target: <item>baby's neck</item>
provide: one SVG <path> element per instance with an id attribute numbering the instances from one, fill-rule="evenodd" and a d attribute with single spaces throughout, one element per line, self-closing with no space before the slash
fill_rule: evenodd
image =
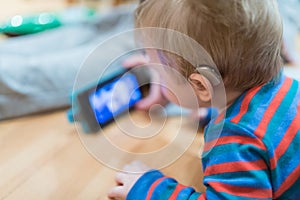
<path id="1" fill-rule="evenodd" d="M 226 109 L 231 106 L 234 102 L 242 93 L 241 91 L 231 90 L 230 90 L 226 92 L 227 100 Z"/>
<path id="2" fill-rule="evenodd" d="M 226 112 L 226 111 L 235 101 L 243 92 L 234 90 L 231 90 L 227 89 L 226 92 L 226 104 L 223 103 L 219 104 L 224 106 L 219 106 L 218 109 L 219 109 L 219 113 L 221 113 Z"/>

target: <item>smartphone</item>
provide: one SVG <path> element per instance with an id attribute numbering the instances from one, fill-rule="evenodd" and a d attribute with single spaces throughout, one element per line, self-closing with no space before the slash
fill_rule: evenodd
<path id="1" fill-rule="evenodd" d="M 85 132 L 97 132 L 101 128 L 114 121 L 114 119 L 124 113 L 129 111 L 135 104 L 143 98 L 143 95 L 138 77 L 133 71 L 123 71 L 95 85 L 82 90 L 73 96 L 75 99 L 76 111 L 76 121 L 80 122 Z"/>

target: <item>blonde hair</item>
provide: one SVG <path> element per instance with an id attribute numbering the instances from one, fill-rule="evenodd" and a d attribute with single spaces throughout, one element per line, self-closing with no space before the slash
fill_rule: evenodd
<path id="1" fill-rule="evenodd" d="M 199 43 L 210 55 L 217 67 L 224 81 L 225 87 L 240 90 L 245 90 L 266 83 L 278 75 L 281 69 L 282 63 L 280 55 L 280 51 L 282 36 L 282 25 L 277 6 L 276 0 L 147 0 L 142 3 L 136 11 L 136 27 L 140 28 L 147 27 L 154 27 L 172 29 L 187 35 Z M 182 60 L 179 63 L 181 72 L 186 76 L 194 72 L 194 67 Z"/>

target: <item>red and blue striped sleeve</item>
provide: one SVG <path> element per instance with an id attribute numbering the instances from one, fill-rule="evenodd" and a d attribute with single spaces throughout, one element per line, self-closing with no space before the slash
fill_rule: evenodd
<path id="1" fill-rule="evenodd" d="M 253 162 L 251 163 L 236 163 L 231 167 L 227 167 L 222 165 L 210 167 L 210 170 L 204 180 L 204 182 L 207 188 L 205 193 L 198 193 L 193 188 L 184 186 L 180 184 L 175 180 L 165 176 L 159 171 L 155 170 L 148 172 L 141 177 L 131 190 L 127 197 L 127 200 L 134 200 L 138 199 L 153 200 L 164 199 L 175 200 L 183 200 L 210 199 L 214 200 L 223 199 L 233 199 L 246 200 L 255 199 L 266 200 L 272 199 L 272 192 L 270 182 L 268 181 L 268 174 L 266 170 L 249 170 L 249 168 L 255 169 L 260 167 L 261 163 L 257 162 Z M 235 172 L 234 165 L 238 166 Z M 229 166 L 232 163 L 228 163 Z"/>
<path id="2" fill-rule="evenodd" d="M 208 142 L 202 157 L 204 172 L 204 184 L 207 188 L 206 191 L 206 199 L 230 199 L 248 200 L 252 199 L 263 200 L 272 199 L 273 195 L 271 177 L 269 170 L 268 157 L 267 149 L 262 141 L 249 132 L 249 134 L 243 127 L 230 123 L 224 123 L 224 129 L 220 137 L 212 147 Z"/>
<path id="3" fill-rule="evenodd" d="M 147 200 L 170 199 L 194 200 L 199 199 L 201 194 L 196 192 L 193 188 L 184 186 L 180 184 L 175 180 L 171 178 L 164 176 L 160 171 L 156 170 L 151 170 L 143 175 L 136 183 L 130 191 L 126 199 L 129 200 L 137 200 L 135 199 L 143 200 Z"/>
<path id="4" fill-rule="evenodd" d="M 204 182 L 207 190 L 203 193 L 198 193 L 193 188 L 184 186 L 180 184 L 175 180 L 165 176 L 160 172 L 156 170 L 150 171 L 144 174 L 138 181 L 131 190 L 127 198 L 129 200 L 138 199 L 155 200 L 160 199 L 185 200 L 206 199 L 211 200 L 226 199 L 230 199 L 248 200 L 252 199 L 267 200 L 272 199 L 272 187 L 269 170 L 266 161 L 266 148 L 262 145 L 260 140 L 249 136 L 228 136 L 233 133 L 235 128 L 230 125 L 226 125 L 223 131 L 228 130 L 232 133 L 224 132 L 213 148 L 209 149 L 203 154 Z"/>

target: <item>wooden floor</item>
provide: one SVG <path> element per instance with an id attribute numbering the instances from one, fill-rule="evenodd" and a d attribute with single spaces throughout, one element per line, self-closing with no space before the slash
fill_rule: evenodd
<path id="1" fill-rule="evenodd" d="M 102 199 L 107 199 L 106 194 L 109 189 L 114 185 L 114 178 L 116 171 L 100 163 L 88 153 L 80 141 L 74 125 L 68 123 L 64 110 L 51 113 L 43 114 L 5 121 L 0 123 L 0 195 L 0 199 Z M 201 172 L 201 163 L 198 155 L 202 141 L 202 135 L 198 134 L 194 143 L 183 156 L 171 165 L 162 170 L 168 175 L 176 178 L 184 184 L 193 186 L 199 190 L 203 190 L 201 183 L 202 179 Z M 171 127 L 179 120 L 175 118 L 168 121 L 164 132 L 173 131 Z M 134 112 L 133 117 L 141 119 L 139 123 L 147 118 L 146 113 Z M 108 135 L 116 133 L 109 130 L 114 130 L 115 124 L 111 124 L 104 133 Z M 136 149 L 137 146 L 131 144 L 127 144 L 129 148 Z M 164 143 L 166 138 L 165 136 L 160 142 Z M 127 119 L 126 115 L 123 119 Z"/>

